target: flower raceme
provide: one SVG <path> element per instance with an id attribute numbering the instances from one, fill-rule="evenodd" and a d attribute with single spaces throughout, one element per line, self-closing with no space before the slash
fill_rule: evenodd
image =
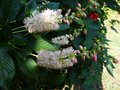
<path id="1" fill-rule="evenodd" d="M 38 66 L 47 68 L 56 69 L 60 69 L 64 68 L 71 67 L 76 63 L 77 63 L 77 60 L 75 56 L 76 56 L 76 54 L 75 50 L 71 47 L 67 48 L 66 48 L 62 50 L 54 51 L 50 51 L 40 50 L 38 53 L 38 57 L 37 62 Z"/>
<path id="2" fill-rule="evenodd" d="M 71 35 L 65 34 L 67 35 L 63 35 L 58 37 L 52 38 L 52 43 L 58 44 L 61 45 L 67 45 L 69 42 L 69 40 L 73 40 L 75 38 L 70 34 Z"/>
<path id="3" fill-rule="evenodd" d="M 25 27 L 28 29 L 29 33 L 36 32 L 42 32 L 47 31 L 58 30 L 59 28 L 59 23 L 63 22 L 62 21 L 62 17 L 63 17 L 61 13 L 61 9 L 55 10 L 45 9 L 47 10 L 44 10 L 40 13 L 36 13 L 35 15 L 25 18 L 24 21 Z"/>

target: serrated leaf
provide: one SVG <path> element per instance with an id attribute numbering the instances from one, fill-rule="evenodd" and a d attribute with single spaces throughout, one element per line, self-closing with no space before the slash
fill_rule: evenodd
<path id="1" fill-rule="evenodd" d="M 46 8 L 53 9 L 59 9 L 59 7 L 60 3 L 56 2 L 49 2 L 46 6 Z"/>
<path id="2" fill-rule="evenodd" d="M 10 81 L 10 79 L 11 81 L 14 76 L 15 72 L 15 67 L 12 59 L 7 53 L 4 49 L 0 48 L 0 88 L 4 89 L 5 90 L 7 89 L 7 85 L 5 84 L 8 84 Z"/>
<path id="3" fill-rule="evenodd" d="M 47 50 L 57 50 L 59 48 L 55 45 L 53 45 L 44 39 L 40 36 L 38 35 L 34 35 L 35 37 L 35 43 L 33 49 L 38 52 L 39 51 L 42 49 Z"/>
<path id="4" fill-rule="evenodd" d="M 1 5 L 3 13 L 2 12 L 3 16 L 3 19 L 5 24 L 9 23 L 8 22 L 13 20 L 17 15 L 19 11 L 21 4 L 21 0 L 2 0 Z"/>
<path id="5" fill-rule="evenodd" d="M 28 78 L 36 80 L 39 78 L 39 68 L 38 68 L 36 63 L 32 58 L 28 58 L 25 60 L 24 60 L 21 58 L 17 57 L 17 63 L 20 69 Z"/>

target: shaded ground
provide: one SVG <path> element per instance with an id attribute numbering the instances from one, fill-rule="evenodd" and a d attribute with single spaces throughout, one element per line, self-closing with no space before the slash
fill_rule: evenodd
<path id="1" fill-rule="evenodd" d="M 109 45 L 109 49 L 110 47 L 109 53 L 114 56 L 118 59 L 120 60 L 120 23 L 116 23 L 115 26 L 115 27 L 118 32 L 117 34 L 116 32 L 112 30 L 108 27 L 109 30 L 108 31 L 107 38 L 110 40 Z M 105 90 L 120 90 L 120 63 L 114 66 L 117 68 L 115 68 L 114 73 L 114 78 L 110 76 L 106 70 L 107 69 L 104 69 L 103 78 L 103 83 Z M 112 18 L 116 19 L 120 21 L 120 15 L 115 13 L 116 14 L 112 14 L 111 18 Z"/>

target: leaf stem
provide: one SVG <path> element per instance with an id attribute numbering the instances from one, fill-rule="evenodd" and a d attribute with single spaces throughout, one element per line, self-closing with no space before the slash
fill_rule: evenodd
<path id="1" fill-rule="evenodd" d="M 37 59 L 38 57 L 38 55 L 33 54 L 29 54 L 36 57 Z"/>
<path id="2" fill-rule="evenodd" d="M 21 27 L 13 28 L 12 31 L 14 31 L 20 29 L 25 28 L 25 26 L 19 26 Z"/>
<path id="3" fill-rule="evenodd" d="M 23 30 L 12 32 L 12 34 L 23 33 L 21 32 L 26 32 L 28 30 L 24 29 L 26 30 Z"/>

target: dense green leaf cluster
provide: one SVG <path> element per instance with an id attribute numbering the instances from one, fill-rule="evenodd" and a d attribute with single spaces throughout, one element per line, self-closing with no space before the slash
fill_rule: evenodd
<path id="1" fill-rule="evenodd" d="M 104 12 L 103 7 L 108 7 L 119 12 L 120 12 L 120 7 L 116 0 L 49 0 L 49 2 L 42 0 L 0 0 L 0 90 L 49 90 L 67 88 L 64 90 L 69 90 L 74 85 L 75 90 L 98 90 L 103 88 L 98 86 L 102 85 L 101 83 L 101 78 L 102 74 L 103 66 L 105 66 L 110 74 L 113 76 L 112 72 L 114 67 L 112 62 L 114 58 L 107 54 L 107 49 L 105 46 L 108 40 L 107 41 L 106 35 L 107 31 L 104 25 L 104 21 L 106 16 Z M 56 31 L 39 33 L 30 34 L 24 26 L 23 21 L 25 17 L 32 15 L 37 11 L 41 11 L 46 8 L 53 9 L 62 9 L 62 14 L 65 15 L 69 8 L 71 11 L 65 19 L 68 19 L 70 22 L 70 24 L 60 24 L 60 30 Z M 80 49 L 80 54 L 77 55 L 78 63 L 73 66 L 73 67 L 60 70 L 55 70 L 38 67 L 36 63 L 36 58 L 37 52 L 43 49 L 46 50 L 52 50 L 52 51 L 60 49 L 70 46 L 77 50 Z M 69 45 L 63 46 L 56 45 L 51 42 L 51 38 L 66 34 L 71 34 L 75 36 L 73 41 L 71 41 Z M 93 54 L 97 54 L 97 63 L 92 58 Z M 90 16 L 90 12 L 95 15 L 94 17 Z M 78 7 L 78 3 L 80 3 L 79 7 Z M 78 46 L 81 45 L 81 48 Z M 77 7 L 79 10 L 75 8 Z"/>

